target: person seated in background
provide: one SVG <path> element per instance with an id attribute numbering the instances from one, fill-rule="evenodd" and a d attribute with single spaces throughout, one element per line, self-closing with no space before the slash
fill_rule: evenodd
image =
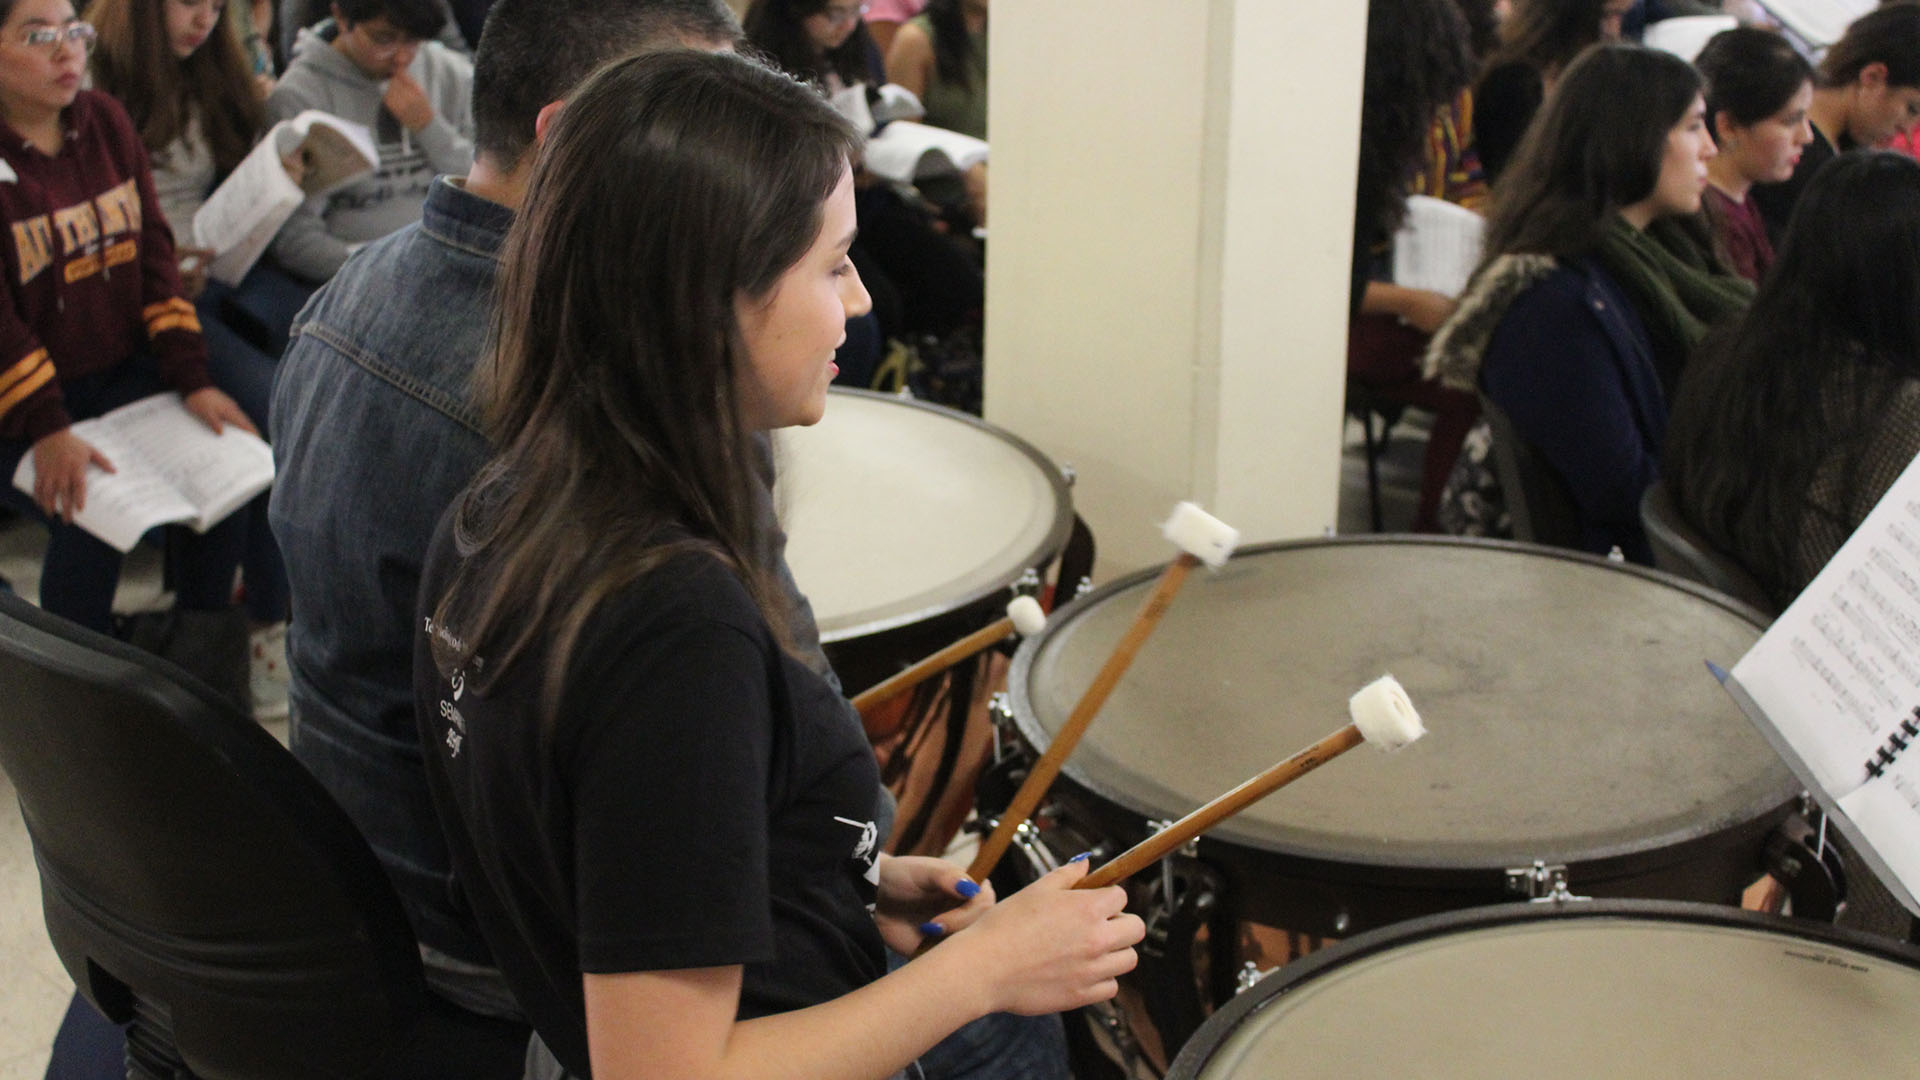
<path id="1" fill-rule="evenodd" d="M 1811 67 L 1783 36 L 1767 30 L 1745 27 L 1722 32 L 1710 40 L 1694 63 L 1707 82 L 1706 98 L 1710 128 L 1720 152 L 1708 165 L 1707 213 L 1730 269 L 1757 284 L 1774 257 L 1765 221 L 1750 194 L 1755 183 L 1775 183 L 1790 179 L 1812 135 L 1808 114 L 1813 92 Z"/>
<path id="2" fill-rule="evenodd" d="M 1842 38 L 1829 49 L 1818 66 L 1809 114 L 1813 134 L 1790 178 L 1781 183 L 1755 185 L 1751 197 L 1766 221 L 1770 237 L 1777 248 L 1802 190 L 1825 163 L 1848 149 L 1880 146 L 1920 122 L 1920 4 L 1898 3 L 1882 7 L 1851 23 Z"/>
<path id="3" fill-rule="evenodd" d="M 1547 93 L 1562 72 L 1580 53 L 1597 42 L 1621 40 L 1621 20 L 1632 5 L 1632 0 L 1513 0 L 1511 11 L 1500 24 L 1500 45 L 1486 61 L 1486 67 L 1474 89 L 1475 107 L 1473 140 L 1489 182 L 1497 183 Z"/>
<path id="4" fill-rule="evenodd" d="M 883 57 L 889 54 L 892 43 L 900 28 L 927 7 L 926 0 L 870 0 L 864 6 L 865 12 L 863 17 L 869 32 Z"/>
<path id="5" fill-rule="evenodd" d="M 1799 201 L 1773 267 L 1744 318 L 1704 343 L 1680 381 L 1662 461 L 1662 476 L 1681 515 L 1717 549 L 1745 568 L 1782 610 L 1809 584 L 1920 452 L 1920 229 L 1920 163 L 1888 151 L 1853 151 L 1837 157 L 1812 178 Z M 1838 924 L 1904 940 L 1913 920 L 1845 842 L 1840 844 L 1850 892 Z"/>
<path id="6" fill-rule="evenodd" d="M 285 223 L 270 248 L 273 259 L 293 274 L 315 285 L 331 277 L 356 247 L 418 220 L 435 174 L 464 174 L 472 164 L 471 61 L 431 39 L 446 23 L 438 0 L 337 0 L 332 18 L 299 33 L 293 59 L 267 102 L 270 120 L 285 119 L 312 108 L 370 127 L 381 156 L 375 171 L 326 196 L 309 200 Z"/>
<path id="7" fill-rule="evenodd" d="M 0 0 L 0 211 L 7 297 L 0 305 L 0 489 L 10 506 L 38 512 L 51 528 L 40 585 L 40 606 L 100 633 L 111 632 L 111 606 L 123 559 L 118 550 L 72 522 L 85 503 L 92 477 L 115 467 L 107 455 L 72 431 L 72 424 L 157 393 L 178 392 L 190 412 L 216 431 L 229 424 L 252 431 L 252 425 L 231 398 L 212 384 L 193 306 L 182 295 L 172 238 L 158 205 L 144 147 L 127 113 L 109 95 L 80 88 L 95 31 L 77 19 L 69 0 Z M 232 515 L 202 535 L 175 530 L 180 552 L 174 584 L 180 610 L 207 613 L 230 612 L 244 515 Z M 228 685 L 222 657 L 178 658 L 217 687 Z M 35 481 L 30 502 L 11 484 L 16 467 L 30 456 Z"/>
<path id="8" fill-rule="evenodd" d="M 1419 360 L 1428 338 L 1453 311 L 1453 299 L 1440 293 L 1393 284 L 1387 263 L 1392 238 L 1404 219 L 1410 186 L 1471 199 L 1484 194 L 1484 185 L 1467 156 L 1434 150 L 1437 127 L 1444 145 L 1452 107 L 1472 77 L 1469 29 L 1454 0 L 1374 0 L 1369 8 L 1354 238 L 1352 308 L 1347 353 L 1348 377 L 1381 399 L 1432 410 L 1436 418 L 1428 443 L 1413 531 L 1434 531 L 1440 494 L 1461 444 L 1479 412 L 1474 394 L 1444 387 L 1422 376 Z"/>
<path id="9" fill-rule="evenodd" d="M 987 139 L 988 83 L 987 73 L 989 0 L 930 0 L 925 10 L 901 27 L 885 57 L 888 79 L 919 97 L 926 111 L 921 122 L 981 139 Z M 938 177 L 918 182 L 921 189 L 932 201 L 949 211 L 952 224 L 969 229 L 986 223 L 987 165 L 982 161 L 960 177 Z"/>
<path id="10" fill-rule="evenodd" d="M 1857 151 L 1839 156 L 1807 186 L 1773 269 L 1743 320 L 1705 344 L 1681 380 L 1666 441 L 1663 476 L 1681 513 L 1720 550 L 1734 557 L 1783 608 L 1810 582 L 1920 450 L 1920 253 L 1920 163 L 1891 152 Z"/>
<path id="11" fill-rule="evenodd" d="M 1577 517 L 1575 547 L 1602 555 L 1617 547 L 1628 559 L 1651 565 L 1651 551 L 1639 522 L 1638 500 L 1657 475 L 1670 394 L 1689 351 L 1710 327 L 1739 313 L 1751 296 L 1751 285 L 1717 265 L 1698 215 L 1714 145 L 1707 131 L 1700 76 L 1683 59 L 1637 46 L 1605 45 L 1586 52 L 1561 77 L 1491 202 L 1485 257 L 1454 314 L 1428 349 L 1429 370 L 1461 390 L 1481 389 L 1565 486 Z"/>
<path id="12" fill-rule="evenodd" d="M 151 157 L 157 196 L 179 253 L 183 293 L 194 302 L 207 350 L 212 382 L 233 396 L 256 429 L 265 432 L 275 367 L 293 317 L 309 291 L 267 263 L 258 263 L 235 288 L 210 279 L 206 270 L 217 253 L 193 245 L 193 217 L 209 193 L 247 154 L 263 131 L 264 116 L 254 72 L 243 51 L 232 15 L 241 5 L 202 0 L 94 0 L 87 13 L 100 35 L 91 66 L 96 88 L 111 94 L 127 108 Z M 284 634 L 288 611 L 284 572 L 266 520 L 267 498 L 263 493 L 245 508 L 244 594 L 253 636 L 253 702 L 256 716 L 267 719 L 285 714 Z"/>
<path id="13" fill-rule="evenodd" d="M 956 355 L 957 366 L 972 365 L 972 401 L 945 401 L 977 411 L 979 342 L 984 303 L 984 275 L 979 257 L 936 229 L 936 218 L 930 207 L 913 194 L 859 170 L 856 180 L 860 231 L 853 257 L 872 295 L 874 316 L 881 337 Z M 813 84 L 830 97 L 850 90 L 866 94 L 870 101 L 887 80 L 880 56 L 861 19 L 859 4 L 846 0 L 755 0 L 743 21 L 749 43 L 791 75 Z"/>

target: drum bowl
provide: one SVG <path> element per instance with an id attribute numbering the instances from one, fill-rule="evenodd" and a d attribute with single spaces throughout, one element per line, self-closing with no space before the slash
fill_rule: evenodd
<path id="1" fill-rule="evenodd" d="M 1025 440 L 965 413 L 897 396 L 833 387 L 822 423 L 779 433 L 777 494 L 788 536 L 786 559 L 813 609 L 824 649 L 849 695 L 864 689 L 1000 616 L 1015 584 L 1056 557 L 1073 526 L 1068 483 L 1056 465 Z"/>
<path id="2" fill-rule="evenodd" d="M 1920 1066 L 1920 950 L 1885 939 L 1713 905 L 1650 901 L 1567 902 L 1504 905 L 1427 917 L 1369 933 L 1320 951 L 1267 977 L 1214 1014 L 1187 1043 L 1167 1073 L 1169 1080 L 1475 1078 L 1530 1073 L 1612 1080 L 1670 1077 L 1706 1078 L 1912 1076 Z"/>
<path id="3" fill-rule="evenodd" d="M 1384 672 L 1397 675 L 1422 713 L 1430 734 L 1393 756 L 1360 747 L 1204 835 L 1196 853 L 1226 880 L 1221 914 L 1322 937 L 1344 937 L 1399 920 L 1510 899 L 1510 870 L 1562 864 L 1574 894 L 1731 902 L 1757 877 L 1763 840 L 1799 794 L 1796 781 L 1709 675 L 1702 661 L 1733 662 L 1760 636 L 1763 617 L 1734 601 L 1665 574 L 1554 549 L 1502 542 L 1385 537 L 1270 544 L 1241 551 L 1222 571 L 1190 580 L 1065 767 L 1058 789 L 1122 847 L 1347 723 L 1346 697 Z M 1157 574 L 1151 570 L 1106 585 L 1056 613 L 1045 632 L 1021 645 L 1008 683 L 1017 731 L 1035 753 L 1042 752 L 1137 610 Z"/>

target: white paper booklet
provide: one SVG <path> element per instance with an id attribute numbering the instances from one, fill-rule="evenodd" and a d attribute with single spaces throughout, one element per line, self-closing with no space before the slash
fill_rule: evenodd
<path id="1" fill-rule="evenodd" d="M 1642 42 L 1645 46 L 1665 51 L 1692 62 L 1715 35 L 1739 27 L 1739 19 L 1732 15 L 1706 15 L 1666 18 L 1648 25 L 1644 32 Z"/>
<path id="2" fill-rule="evenodd" d="M 192 243 L 217 253 L 208 273 L 216 280 L 234 286 L 245 276 L 287 219 L 308 198 L 326 194 L 375 169 L 379 153 L 369 128 L 317 110 L 308 110 L 275 125 L 202 205 L 191 223 Z M 281 160 L 298 150 L 305 163 L 304 177 L 297 185 L 288 175 Z"/>
<path id="3" fill-rule="evenodd" d="M 923 178 L 961 173 L 988 159 L 988 143 L 970 136 L 906 120 L 895 120 L 867 141 L 865 163 L 871 172 L 891 180 L 907 182 Z"/>
<path id="4" fill-rule="evenodd" d="M 1909 911 L 1920 910 L 1920 748 L 1907 752 L 1920 738 L 1920 465 L 1910 465 L 1846 544 L 1724 680 L 1728 689 Z"/>
<path id="5" fill-rule="evenodd" d="M 1822 49 L 1838 41 L 1849 24 L 1878 6 L 1878 0 L 1761 0 L 1762 6 L 1787 28 L 1813 46 Z"/>
<path id="6" fill-rule="evenodd" d="M 1485 222 L 1481 215 L 1450 202 L 1422 195 L 1409 196 L 1405 221 L 1393 240 L 1393 282 L 1404 287 L 1434 291 L 1453 298 L 1459 296 L 1480 260 L 1484 242 Z"/>
<path id="7" fill-rule="evenodd" d="M 273 452 L 260 438 L 227 424 L 219 436 L 186 409 L 180 396 L 170 392 L 149 397 L 71 427 L 74 434 L 92 444 L 113 463 L 116 472 L 110 474 L 96 467 L 88 468 L 85 509 L 74 517 L 78 524 L 122 552 L 130 551 L 146 531 L 159 525 L 183 523 L 203 533 L 270 486 L 274 476 Z M 25 455 L 12 479 L 17 488 L 30 494 L 34 486 L 33 456 Z"/>

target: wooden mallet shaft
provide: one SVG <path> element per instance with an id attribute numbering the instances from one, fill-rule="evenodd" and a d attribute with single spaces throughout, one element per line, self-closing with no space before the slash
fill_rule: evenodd
<path id="1" fill-rule="evenodd" d="M 869 709 L 885 703 L 1012 636 L 1017 629 L 1011 617 L 1005 617 L 945 647 L 853 697 L 852 706 L 864 716 Z"/>
<path id="2" fill-rule="evenodd" d="M 1094 718 L 1161 619 L 1192 569 L 1202 560 L 1185 551 L 1168 566 L 1133 621 L 1040 759 L 1035 763 L 1001 817 L 996 828 L 982 844 L 967 873 L 976 882 L 985 881 L 1007 849 L 1016 830 L 1028 819 Z"/>
<path id="3" fill-rule="evenodd" d="M 1148 866 L 1265 797 L 1366 740 L 1357 725 L 1350 724 L 1212 800 L 1098 868 L 1077 883 L 1074 888 L 1096 888 L 1115 884 Z"/>

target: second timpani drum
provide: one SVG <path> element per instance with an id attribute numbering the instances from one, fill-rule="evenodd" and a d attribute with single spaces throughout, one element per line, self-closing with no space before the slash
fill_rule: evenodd
<path id="1" fill-rule="evenodd" d="M 1629 1080 L 1644 1078 L 1867 1077 L 1912 1076 L 1920 1065 L 1920 949 L 1793 920 L 1705 905 L 1639 901 L 1574 902 L 1484 908 L 1415 920 L 1336 945 L 1271 975 L 1216 1014 L 1186 1045 L 1168 1073 L 1169 1080 L 1473 1078 L 1526 1074 Z"/>
<path id="2" fill-rule="evenodd" d="M 1201 838 L 1196 856 L 1225 880 L 1215 911 L 1323 937 L 1341 937 L 1417 915 L 1501 901 L 1528 881 L 1509 874 L 1539 864 L 1564 866 L 1573 893 L 1735 902 L 1759 872 L 1760 847 L 1799 791 L 1794 779 L 1704 669 L 1703 660 L 1734 661 L 1759 637 L 1758 616 L 1732 601 L 1662 574 L 1551 549 L 1491 542 L 1380 538 L 1277 544 L 1243 551 L 1220 573 L 1194 576 L 1066 766 L 1060 803 L 1094 818 L 1119 847 L 1143 834 L 1149 821 L 1177 817 L 1345 723 L 1347 696 L 1385 671 L 1399 677 L 1425 718 L 1431 734 L 1393 757 L 1361 751 L 1258 804 Z M 1080 598 L 1018 652 L 1010 681 L 1014 719 L 1026 743 L 1043 750 L 1134 614 L 1156 575 L 1146 571 Z"/>
<path id="3" fill-rule="evenodd" d="M 1001 614 L 1012 585 L 1059 554 L 1073 523 L 1067 483 L 1059 469 L 1028 442 L 968 414 L 892 395 L 833 388 L 821 423 L 780 433 L 777 496 L 789 538 L 786 559 L 812 605 L 825 649 L 850 694 L 864 688 Z"/>

